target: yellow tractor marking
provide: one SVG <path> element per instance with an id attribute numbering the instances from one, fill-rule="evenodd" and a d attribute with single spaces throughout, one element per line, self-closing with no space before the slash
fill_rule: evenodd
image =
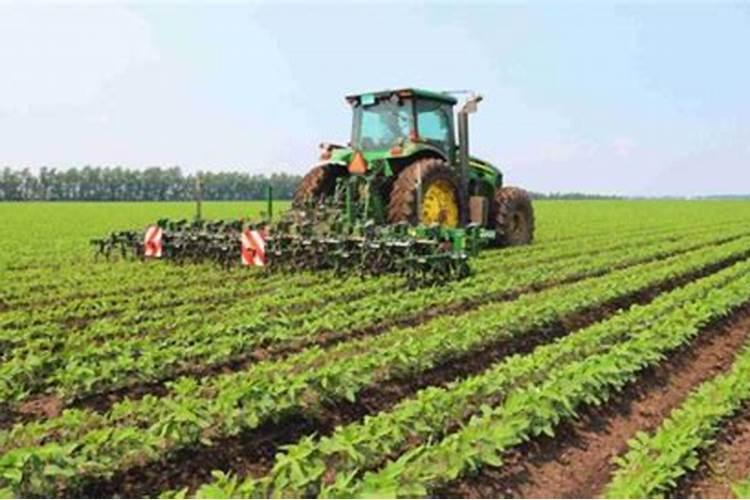
<path id="1" fill-rule="evenodd" d="M 459 223 L 459 213 L 455 190 L 450 182 L 443 180 L 437 180 L 429 185 L 424 194 L 420 222 L 427 225 L 436 223 L 446 227 L 456 228 Z"/>

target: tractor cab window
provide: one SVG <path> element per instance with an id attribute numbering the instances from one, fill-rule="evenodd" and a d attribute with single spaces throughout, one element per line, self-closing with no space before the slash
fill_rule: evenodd
<path id="1" fill-rule="evenodd" d="M 354 124 L 352 145 L 357 149 L 366 150 L 380 150 L 392 148 L 399 140 L 408 138 L 413 127 L 412 108 L 410 101 L 399 101 L 382 99 L 371 105 L 359 105 L 354 108 Z"/>
<path id="2" fill-rule="evenodd" d="M 418 134 L 421 139 L 434 143 L 445 151 L 449 151 L 453 145 L 452 128 L 452 111 L 450 106 L 434 101 L 424 100 L 422 101 L 417 101 L 417 107 Z"/>

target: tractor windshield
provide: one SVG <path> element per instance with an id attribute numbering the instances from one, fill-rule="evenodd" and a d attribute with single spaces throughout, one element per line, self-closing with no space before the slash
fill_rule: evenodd
<path id="1" fill-rule="evenodd" d="M 354 108 L 354 118 L 352 144 L 354 148 L 362 150 L 379 150 L 388 149 L 395 145 L 399 139 L 407 139 L 413 129 L 412 103 L 408 100 L 396 100 L 382 99 L 371 105 L 367 106 L 359 105 Z"/>

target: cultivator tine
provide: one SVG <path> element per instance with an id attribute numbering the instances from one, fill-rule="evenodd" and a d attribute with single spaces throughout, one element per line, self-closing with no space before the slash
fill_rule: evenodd
<path id="1" fill-rule="evenodd" d="M 285 227 L 286 233 L 277 232 L 269 241 L 269 266 L 271 270 L 299 272 L 330 269 L 338 276 L 355 273 L 364 278 L 380 276 L 386 274 L 397 274 L 404 277 L 410 287 L 428 286 L 464 278 L 470 274 L 467 255 L 453 250 L 451 242 L 445 239 L 438 227 L 425 231 L 424 237 L 416 238 L 409 234 L 407 225 L 391 226 L 388 232 L 372 227 L 365 227 L 361 234 L 337 237 L 311 235 L 311 225 L 303 223 L 297 226 Z"/>
<path id="2" fill-rule="evenodd" d="M 400 265 L 404 258 L 411 244 L 406 241 L 374 241 L 368 240 L 363 246 L 363 250 L 361 254 L 359 267 L 361 276 L 379 276 L 388 273 L 398 272 Z"/>
<path id="3" fill-rule="evenodd" d="M 436 285 L 465 278 L 471 273 L 468 263 L 468 257 L 465 253 L 453 251 L 448 242 L 429 239 L 415 240 L 408 254 L 400 262 L 400 273 L 405 277 L 409 287 L 413 288 Z"/>
<path id="4" fill-rule="evenodd" d="M 105 248 L 106 250 L 106 240 L 102 238 L 90 239 L 90 243 L 94 248 L 94 255 L 96 261 L 101 257 L 106 257 Z"/>
<path id="5" fill-rule="evenodd" d="M 389 256 L 386 255 L 387 250 L 384 249 L 384 243 L 369 240 L 364 242 L 358 259 L 358 265 L 361 277 L 365 277 L 368 275 L 377 276 L 383 273 L 388 266 Z"/>
<path id="6" fill-rule="evenodd" d="M 211 261 L 226 269 L 239 264 L 252 265 L 264 264 L 269 272 L 297 272 L 330 270 L 337 276 L 356 274 L 363 278 L 394 274 L 404 277 L 409 287 L 430 286 L 466 277 L 470 273 L 467 255 L 455 248 L 449 234 L 438 226 L 414 228 L 405 223 L 379 227 L 372 223 L 354 227 L 345 223 L 332 212 L 320 212 L 316 217 L 309 217 L 303 213 L 297 213 L 277 223 L 268 235 L 265 223 L 249 224 L 243 221 L 195 221 L 162 219 L 144 233 L 135 231 L 115 232 L 104 238 L 90 240 L 96 256 L 110 258 L 114 252 L 124 258 L 142 258 L 157 257 L 180 264 L 197 263 Z M 155 250 L 153 237 L 159 241 Z M 263 251 L 261 256 L 255 251 L 259 248 Z"/>
<path id="7" fill-rule="evenodd" d="M 180 264 L 213 261 L 223 267 L 228 267 L 238 260 L 239 244 L 239 236 L 243 223 L 228 223 L 221 221 L 205 224 L 199 221 L 175 220 L 161 219 L 156 226 L 162 229 L 161 244 L 161 258 Z M 95 256 L 110 259 L 114 253 L 124 259 L 131 258 L 145 259 L 144 233 L 134 231 L 112 232 L 107 238 L 92 239 L 90 243 L 94 248 Z"/>
<path id="8" fill-rule="evenodd" d="M 133 241 L 137 238 L 134 232 L 130 231 L 123 231 L 121 232 L 113 232 L 105 238 L 99 238 L 91 239 L 90 243 L 94 248 L 95 258 L 103 257 L 108 261 L 114 252 L 124 259 L 137 254 L 133 250 Z"/>
<path id="9" fill-rule="evenodd" d="M 346 240 L 332 255 L 333 259 L 333 267 L 334 271 L 337 276 L 343 276 L 359 265 L 360 259 L 360 251 L 359 242 L 350 240 Z"/>

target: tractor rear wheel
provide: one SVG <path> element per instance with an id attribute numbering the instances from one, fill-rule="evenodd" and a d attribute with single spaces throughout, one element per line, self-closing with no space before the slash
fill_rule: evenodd
<path id="1" fill-rule="evenodd" d="M 318 203 L 324 198 L 333 195 L 335 190 L 337 177 L 344 175 L 346 171 L 345 167 L 337 165 L 319 165 L 310 170 L 304 177 L 297 189 L 294 195 L 292 204 L 293 208 L 302 209 L 312 203 Z"/>
<path id="2" fill-rule="evenodd" d="M 419 159 L 401 171 L 394 183 L 391 191 L 388 209 L 388 219 L 390 223 L 406 222 L 413 225 L 420 224 L 428 225 L 437 224 L 446 227 L 458 227 L 461 223 L 465 209 L 465 201 L 459 188 L 459 181 L 457 173 L 444 160 L 433 158 Z M 420 177 L 421 175 L 421 208 L 417 207 Z"/>
<path id="3" fill-rule="evenodd" d="M 533 239 L 535 222 L 533 208 L 529 195 L 525 190 L 514 187 L 504 187 L 496 190 L 493 202 L 493 208 L 496 237 L 494 242 L 499 246 L 512 246 L 530 244 Z"/>

